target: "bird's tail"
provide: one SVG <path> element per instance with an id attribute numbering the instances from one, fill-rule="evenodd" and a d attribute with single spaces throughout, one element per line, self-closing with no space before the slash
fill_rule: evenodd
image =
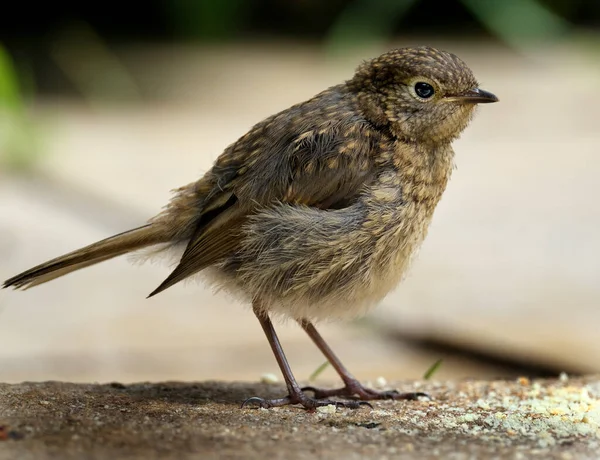
<path id="1" fill-rule="evenodd" d="M 171 235 L 164 228 L 156 224 L 149 224 L 113 236 L 44 263 L 30 269 L 7 280 L 3 284 L 3 288 L 9 287 L 26 289 L 52 280 L 72 272 L 148 246 L 169 242 Z"/>

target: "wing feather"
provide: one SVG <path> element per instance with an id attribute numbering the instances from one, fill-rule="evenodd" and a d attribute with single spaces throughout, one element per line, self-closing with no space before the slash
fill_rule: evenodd
<path id="1" fill-rule="evenodd" d="M 325 116 L 322 122 L 311 128 L 303 127 L 289 117 L 279 123 L 276 117 L 268 119 L 226 150 L 217 160 L 210 174 L 215 185 L 209 193 L 211 200 L 204 207 L 211 210 L 199 219 L 200 224 L 190 240 L 178 265 L 169 276 L 150 296 L 154 295 L 209 266 L 234 255 L 243 241 L 243 227 L 248 218 L 258 210 L 279 203 L 295 204 L 327 210 L 346 207 L 356 200 L 365 185 L 373 179 L 375 167 L 372 163 L 372 141 L 357 135 L 360 123 L 351 118 L 353 112 L 348 112 L 346 123 L 331 123 Z M 281 132 L 292 133 L 285 136 L 287 142 L 282 142 Z M 304 128 L 294 131 L 294 127 Z"/>

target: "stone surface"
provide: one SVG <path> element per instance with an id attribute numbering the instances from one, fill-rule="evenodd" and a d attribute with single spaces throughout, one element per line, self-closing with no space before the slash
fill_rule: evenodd
<path id="1" fill-rule="evenodd" d="M 433 399 L 410 402 L 375 402 L 373 409 L 363 408 L 355 411 L 327 406 L 311 412 L 294 407 L 272 409 L 240 408 L 240 402 L 250 395 L 279 397 L 284 389 L 278 385 L 208 382 L 200 383 L 160 383 L 92 385 L 54 382 L 33 384 L 0 385 L 0 459 L 92 458 L 99 459 L 123 458 L 134 459 L 163 458 L 181 459 L 264 458 L 299 459 L 308 458 L 351 459 L 367 458 L 430 459 L 442 458 L 456 460 L 477 458 L 500 459 L 593 459 L 599 456 L 600 384 L 596 378 L 574 380 L 530 382 L 526 379 L 506 382 L 471 381 L 448 383 L 405 382 L 397 385 L 403 390 L 427 391 Z"/>

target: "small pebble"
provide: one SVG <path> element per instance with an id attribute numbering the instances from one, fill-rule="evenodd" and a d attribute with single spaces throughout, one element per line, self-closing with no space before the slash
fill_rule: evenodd
<path id="1" fill-rule="evenodd" d="M 317 412 L 324 414 L 335 414 L 337 409 L 335 405 L 331 404 L 330 404 L 326 406 L 321 406 L 316 408 Z"/>
<path id="2" fill-rule="evenodd" d="M 272 373 L 264 373 L 260 378 L 261 383 L 270 384 L 275 384 L 279 383 L 279 379 L 278 376 Z"/>
<path id="3" fill-rule="evenodd" d="M 375 386 L 380 389 L 382 389 L 386 387 L 387 385 L 387 380 L 382 376 L 381 376 L 377 378 L 375 382 Z"/>

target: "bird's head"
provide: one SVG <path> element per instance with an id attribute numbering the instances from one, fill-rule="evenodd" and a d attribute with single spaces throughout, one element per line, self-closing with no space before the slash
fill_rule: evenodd
<path id="1" fill-rule="evenodd" d="M 396 137 L 413 142 L 437 144 L 451 142 L 465 129 L 472 117 L 477 104 L 495 102 L 499 100 L 496 96 L 479 88 L 478 83 L 472 72 L 463 61 L 453 54 L 428 47 L 395 49 L 365 63 L 358 68 L 353 78 L 347 82 L 350 90 L 356 94 L 362 111 L 368 120 L 379 126 L 387 126 Z"/>

